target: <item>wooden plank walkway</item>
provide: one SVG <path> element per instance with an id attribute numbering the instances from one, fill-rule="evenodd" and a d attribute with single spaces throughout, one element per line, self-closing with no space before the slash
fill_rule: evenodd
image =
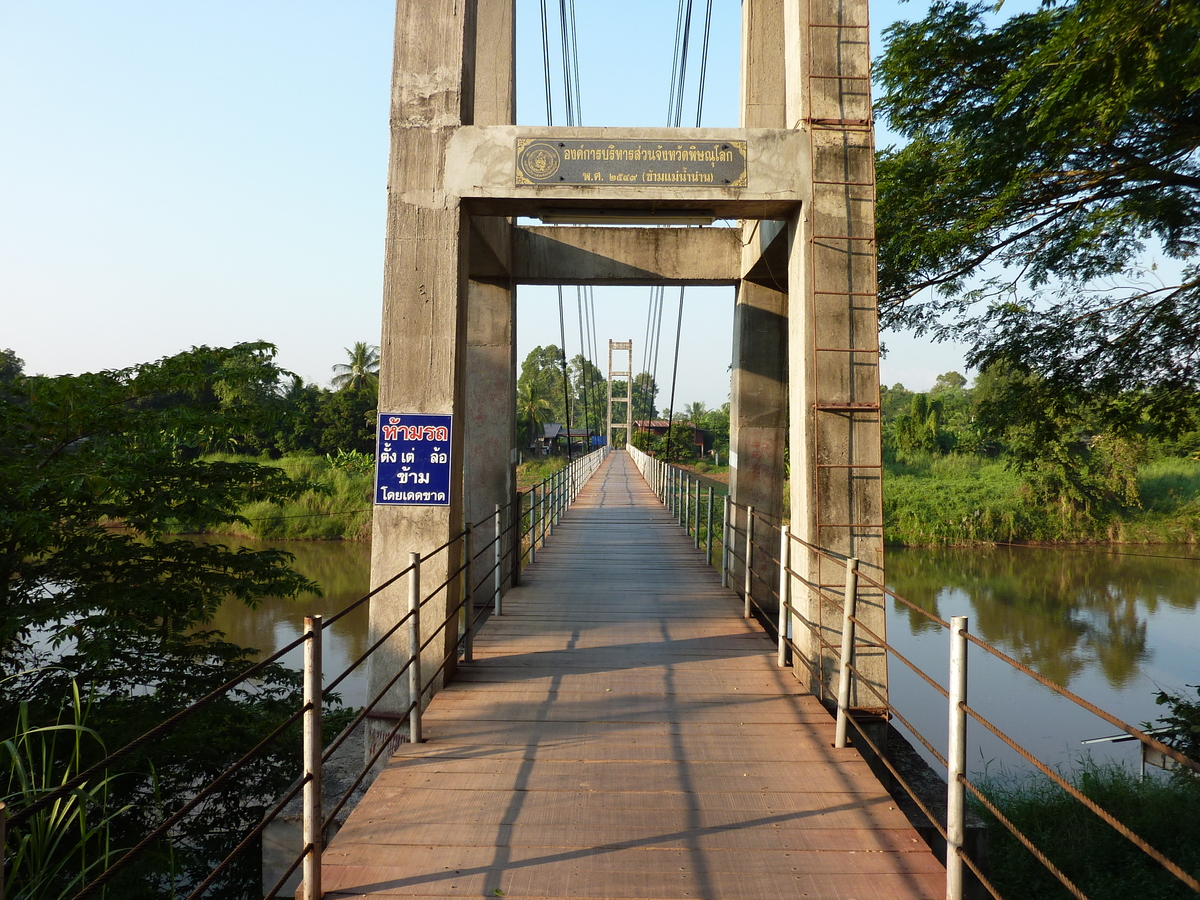
<path id="1" fill-rule="evenodd" d="M 740 618 L 741 604 L 662 507 L 624 452 L 616 452 L 591 480 L 518 587 L 505 596 L 504 616 L 490 620 L 475 642 L 476 663 L 462 667 L 454 682 L 434 698 L 423 721 L 427 743 L 402 747 L 324 854 L 326 897 L 491 898 L 689 898 L 857 898 L 943 898 L 945 873 L 854 749 L 834 750 L 832 718 L 774 659 L 774 649 L 756 624 Z"/>

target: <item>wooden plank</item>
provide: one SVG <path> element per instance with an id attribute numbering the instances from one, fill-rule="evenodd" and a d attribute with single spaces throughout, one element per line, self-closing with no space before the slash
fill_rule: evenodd
<path id="1" fill-rule="evenodd" d="M 787 671 L 775 666 L 774 649 L 754 622 L 741 618 L 741 605 L 657 501 L 622 452 L 601 468 L 505 601 L 505 615 L 491 618 L 475 640 L 476 656 L 432 702 L 423 719 L 427 743 L 401 746 L 325 853 L 326 897 L 568 897 L 643 900 L 675 898 L 930 898 L 944 895 L 944 872 L 854 749 L 833 749 L 833 722 L 825 708 Z"/>

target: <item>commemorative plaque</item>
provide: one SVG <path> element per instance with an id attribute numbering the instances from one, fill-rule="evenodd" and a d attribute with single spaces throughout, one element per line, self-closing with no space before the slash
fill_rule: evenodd
<path id="1" fill-rule="evenodd" d="M 378 415 L 375 504 L 380 505 L 402 505 L 447 506 L 450 500 L 450 444 L 452 416 L 438 415 L 389 413 Z"/>
<path id="2" fill-rule="evenodd" d="M 667 187 L 687 189 L 739 188 L 747 185 L 747 141 L 572 140 L 562 141 L 539 138 L 518 138 L 516 145 L 516 184 L 521 185 L 542 185 Z"/>

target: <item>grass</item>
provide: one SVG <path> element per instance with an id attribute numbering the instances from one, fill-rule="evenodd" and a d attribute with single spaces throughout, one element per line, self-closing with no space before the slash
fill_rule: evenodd
<path id="1" fill-rule="evenodd" d="M 281 504 L 262 502 L 248 504 L 239 510 L 239 514 L 249 520 L 249 524 L 234 523 L 222 529 L 222 533 L 261 539 L 286 540 L 370 540 L 373 488 L 373 459 L 367 454 L 342 454 L 334 458 L 296 454 L 274 460 L 254 459 L 258 463 L 283 469 L 293 479 L 311 481 L 315 487 L 294 500 Z M 216 455 L 209 458 L 214 461 L 245 461 L 244 457 Z"/>
<path id="2" fill-rule="evenodd" d="M 1200 462 L 1188 459 L 1162 459 L 1145 464 L 1138 473 L 1142 506 L 1092 520 L 1061 516 L 1056 508 L 1041 503 L 1033 496 L 1020 475 L 1007 468 L 1004 462 L 965 455 L 932 456 L 928 454 L 914 454 L 885 464 L 884 503 L 885 534 L 889 543 L 916 546 L 946 546 L 1002 542 L 1041 542 L 1192 543 L 1200 540 Z"/>
<path id="3" fill-rule="evenodd" d="M 519 490 L 525 491 L 550 477 L 551 475 L 565 467 L 567 463 L 566 457 L 555 456 L 525 462 L 518 465 L 517 470 L 517 485 Z"/>
<path id="4" fill-rule="evenodd" d="M 1167 900 L 1171 898 L 1196 898 L 1194 892 L 1063 790 L 1039 775 L 1018 779 L 985 779 L 980 786 L 984 794 L 1092 900 Z M 1079 771 L 1069 779 L 1083 793 L 1191 875 L 1200 876 L 1200 782 L 1188 777 L 1140 779 L 1122 766 L 1084 760 Z M 989 874 L 1002 896 L 1030 900 L 1057 900 L 1071 895 L 994 817 L 981 807 L 977 811 L 989 822 Z"/>

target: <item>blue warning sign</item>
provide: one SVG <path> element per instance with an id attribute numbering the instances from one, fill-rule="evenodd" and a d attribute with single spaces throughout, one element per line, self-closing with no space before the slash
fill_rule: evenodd
<path id="1" fill-rule="evenodd" d="M 452 415 L 381 413 L 378 418 L 376 462 L 376 483 L 375 504 L 380 505 L 423 505 L 444 506 L 450 503 L 451 479 L 450 467 Z"/>

